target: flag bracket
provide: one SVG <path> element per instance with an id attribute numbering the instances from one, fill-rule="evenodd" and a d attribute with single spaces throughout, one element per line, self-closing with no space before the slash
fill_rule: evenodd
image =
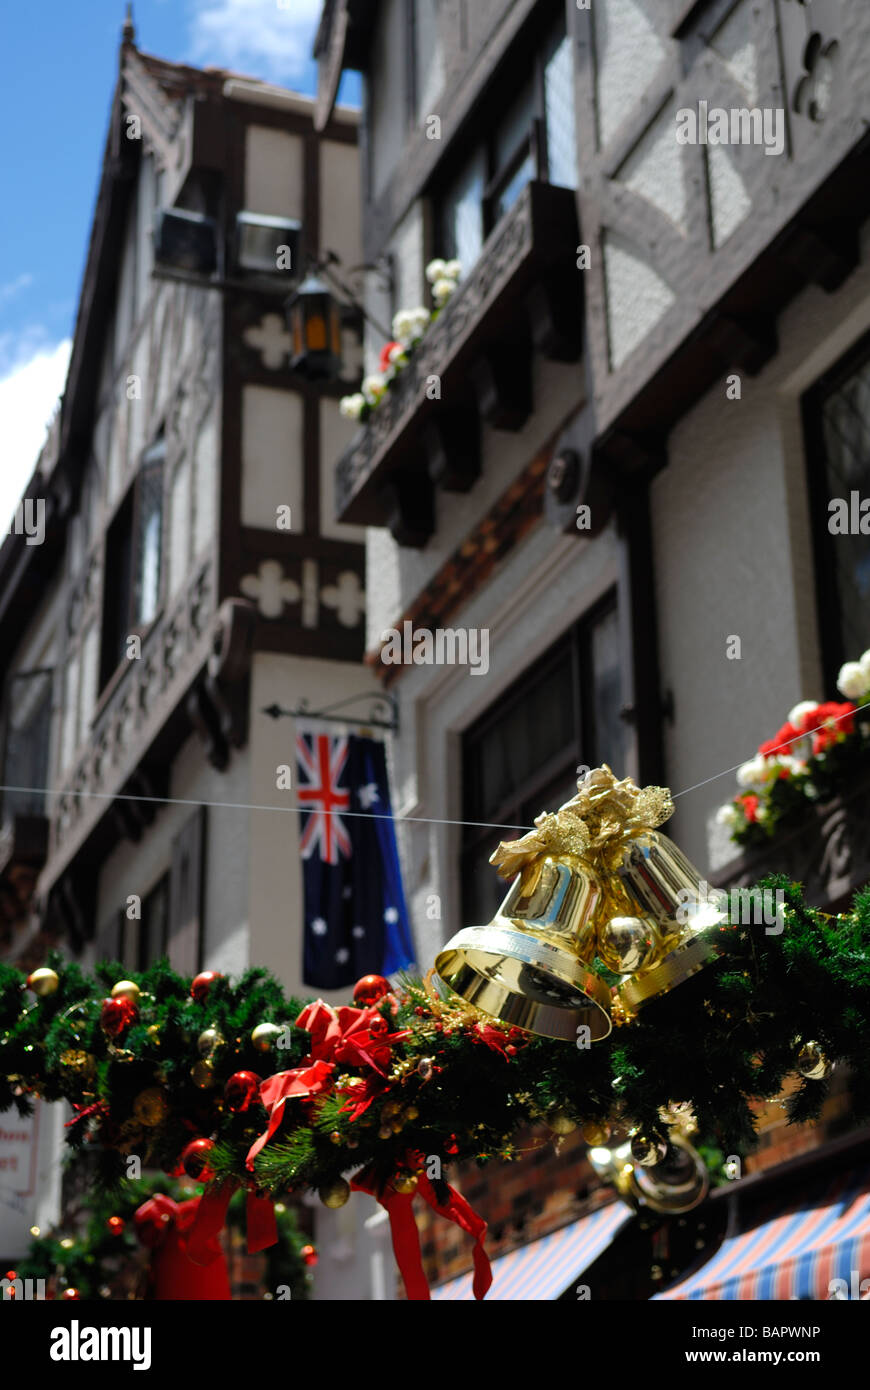
<path id="1" fill-rule="evenodd" d="M 295 708 L 287 709 L 275 703 L 262 709 L 261 713 L 276 720 L 283 717 L 299 717 L 387 730 L 396 733 L 399 727 L 398 702 L 391 693 L 385 692 L 377 695 L 359 694 L 350 696 L 329 705 L 320 710 L 310 709 L 307 699 L 302 699 Z M 369 715 L 365 717 L 339 712 L 347 707 L 360 706 L 364 701 L 368 701 Z"/>

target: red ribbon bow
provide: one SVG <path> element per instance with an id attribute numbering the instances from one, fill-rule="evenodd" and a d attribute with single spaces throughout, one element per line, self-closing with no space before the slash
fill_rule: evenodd
<path id="1" fill-rule="evenodd" d="M 403 1280 L 408 1300 L 425 1301 L 431 1298 L 428 1282 L 423 1267 L 419 1236 L 413 1213 L 413 1193 L 404 1194 L 377 1182 L 370 1167 L 352 1179 L 350 1188 L 373 1195 L 385 1209 L 389 1216 L 394 1254 Z M 432 1184 L 424 1172 L 419 1172 L 416 1191 L 436 1213 L 465 1230 L 474 1240 L 473 1258 L 474 1264 L 473 1289 L 475 1299 L 483 1300 L 492 1282 L 491 1266 L 483 1244 L 488 1226 L 461 1195 L 447 1183 L 448 1201 L 443 1204 L 439 1202 Z M 408 1154 L 407 1166 L 414 1170 L 422 1160 L 422 1155 Z"/>
<path id="2" fill-rule="evenodd" d="M 359 1067 L 369 1066 L 383 1077 L 391 1056 L 392 1044 L 407 1036 L 407 1031 L 389 1034 L 387 1025 L 376 1004 L 364 1009 L 344 1005 L 337 1011 L 320 999 L 305 1006 L 295 1024 L 311 1035 L 311 1051 L 298 1067 L 278 1073 L 264 1081 L 260 1088 L 260 1101 L 269 1113 L 269 1127 L 251 1146 L 247 1158 L 247 1169 L 253 1173 L 255 1157 L 277 1131 L 283 1118 L 285 1102 L 292 1099 L 309 1100 L 329 1089 L 337 1064 Z"/>
<path id="3" fill-rule="evenodd" d="M 187 1249 L 190 1259 L 199 1264 L 206 1264 L 212 1257 L 210 1253 L 218 1235 L 225 1225 L 229 1202 L 240 1184 L 234 1180 L 228 1180 L 209 1190 L 199 1199 L 193 1227 L 187 1241 Z M 269 1198 L 256 1196 L 254 1192 L 248 1190 L 246 1207 L 247 1247 L 250 1254 L 258 1253 L 276 1243 L 278 1238 L 277 1224 L 273 1204 Z"/>

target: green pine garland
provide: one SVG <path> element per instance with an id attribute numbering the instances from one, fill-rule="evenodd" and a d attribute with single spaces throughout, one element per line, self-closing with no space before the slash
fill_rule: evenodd
<path id="1" fill-rule="evenodd" d="M 292 1026 L 302 1007 L 263 970 L 249 970 L 237 984 L 219 977 L 202 1004 L 190 998 L 190 985 L 163 962 L 134 977 L 143 992 L 139 1018 L 118 1048 L 109 1043 L 100 1025 L 100 1001 L 124 972 L 120 965 L 103 963 L 96 970 L 99 987 L 57 956 L 49 962 L 60 974 L 60 987 L 49 997 L 33 999 L 20 972 L 0 965 L 0 1108 L 28 1112 L 30 1093 L 103 1108 L 67 1131 L 71 1145 L 98 1145 L 103 1182 L 124 1178 L 127 1153 L 173 1172 L 185 1145 L 196 1135 L 216 1140 L 211 1164 L 218 1178 L 232 1178 L 269 1194 L 330 1187 L 353 1168 L 372 1165 L 382 1182 L 427 1157 L 435 1174 L 464 1159 L 512 1158 L 517 1131 L 559 1113 L 560 1122 L 623 1119 L 648 1130 L 660 1128 L 659 1109 L 670 1102 L 690 1102 L 700 1127 L 726 1153 L 744 1154 L 754 1142 L 752 1100 L 776 1093 L 794 1069 L 800 1044 L 812 1040 L 851 1070 L 855 1118 L 870 1116 L 870 887 L 857 893 L 852 910 L 831 919 L 805 904 L 800 886 L 772 875 L 754 891 L 783 889 L 786 904 L 782 934 L 769 936 L 762 925 L 716 928 L 720 956 L 693 978 L 645 1006 L 639 1017 L 586 1049 L 497 1027 L 482 1037 L 476 1018 L 452 996 L 441 1001 L 415 979 L 378 1005 L 391 1033 L 407 1030 L 408 1036 L 394 1043 L 386 1081 L 364 1113 L 354 1120 L 345 1107 L 349 1092 L 330 1090 L 313 1102 L 289 1101 L 280 1130 L 258 1155 L 253 1180 L 245 1165 L 249 1147 L 265 1129 L 268 1115 L 258 1103 L 236 1115 L 221 1104 L 225 1081 L 234 1071 L 250 1070 L 263 1077 L 300 1065 L 309 1053 L 310 1034 Z M 829 1088 L 824 1081 L 803 1080 L 786 1105 L 791 1122 L 816 1118 Z M 196 1041 L 205 1028 L 216 1028 L 224 1041 L 214 1054 L 214 1086 L 203 1091 L 190 1075 L 200 1057 Z M 141 1126 L 132 1112 L 135 1096 L 156 1085 L 165 1090 L 169 1115 L 153 1129 Z M 266 1020 L 286 1026 L 285 1046 L 264 1055 L 250 1041 L 253 1028 Z M 365 1065 L 336 1067 L 335 1077 L 377 1082 L 377 1074 Z M 89 1060 L 84 1068 L 69 1063 L 76 1053 Z"/>

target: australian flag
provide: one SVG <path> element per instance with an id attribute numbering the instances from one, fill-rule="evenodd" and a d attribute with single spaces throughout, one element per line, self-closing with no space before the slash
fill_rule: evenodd
<path id="1" fill-rule="evenodd" d="M 413 963 L 414 957 L 399 865 L 383 742 L 367 737 L 325 732 L 319 724 L 297 723 L 298 792 L 304 888 L 304 981 L 307 985 L 325 990 L 343 988 L 369 973 L 388 975 Z"/>

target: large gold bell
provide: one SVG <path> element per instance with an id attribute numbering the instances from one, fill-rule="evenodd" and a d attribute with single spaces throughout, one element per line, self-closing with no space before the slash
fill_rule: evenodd
<path id="1" fill-rule="evenodd" d="M 541 1036 L 576 1041 L 580 1027 L 589 1027 L 589 1041 L 601 1040 L 611 1032 L 609 987 L 590 967 L 595 951 L 594 921 L 601 894 L 599 882 L 579 856 L 547 856 L 526 864 L 515 878 L 495 917 L 487 925 L 464 928 L 448 942 L 435 960 L 436 972 L 460 997 L 495 1018 Z"/>
<path id="2" fill-rule="evenodd" d="M 614 913 L 599 926 L 599 952 L 604 963 L 630 976 L 619 985 L 619 994 L 626 1008 L 632 1013 L 648 1001 L 672 989 L 705 967 L 716 956 L 716 944 L 710 929 L 726 920 L 727 914 L 703 894 L 701 876 L 677 845 L 660 831 L 651 830 L 634 836 L 624 847 L 608 878 L 608 906 Z M 643 926 L 644 935 L 637 931 L 637 940 L 650 942 L 650 949 L 643 959 L 629 954 L 622 971 L 608 959 L 608 945 L 612 936 L 615 946 L 624 940 L 631 944 L 633 939 L 626 932 L 626 921 L 633 921 Z"/>

